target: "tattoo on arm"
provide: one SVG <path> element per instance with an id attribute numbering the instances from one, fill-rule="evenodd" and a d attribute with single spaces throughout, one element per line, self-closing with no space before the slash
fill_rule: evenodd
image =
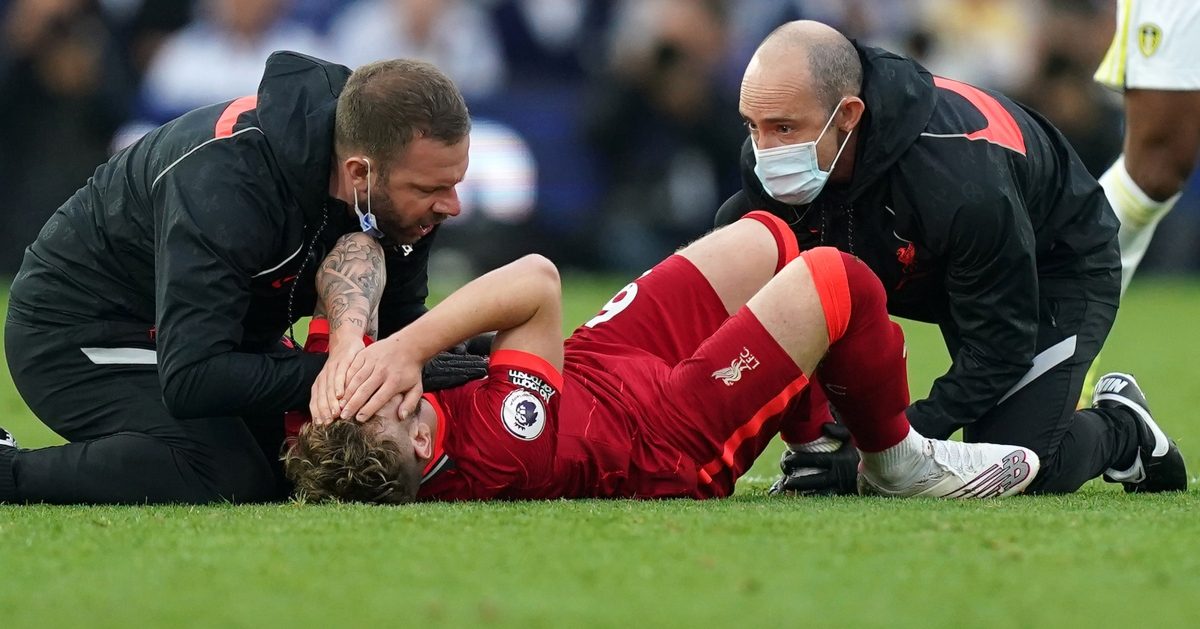
<path id="1" fill-rule="evenodd" d="M 317 312 L 325 315 L 329 321 L 331 333 L 345 326 L 349 326 L 360 333 L 374 337 L 378 334 L 378 321 L 377 312 L 386 278 L 386 268 L 382 248 L 376 240 L 364 234 L 349 234 L 340 238 L 333 249 L 321 264 L 316 279 L 318 297 Z"/>

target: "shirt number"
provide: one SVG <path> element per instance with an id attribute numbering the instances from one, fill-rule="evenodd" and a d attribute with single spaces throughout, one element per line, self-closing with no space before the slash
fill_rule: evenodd
<path id="1" fill-rule="evenodd" d="M 638 287 L 636 283 L 629 283 L 603 306 L 598 314 L 583 325 L 590 328 L 608 321 L 627 308 L 635 298 L 638 292 Z"/>

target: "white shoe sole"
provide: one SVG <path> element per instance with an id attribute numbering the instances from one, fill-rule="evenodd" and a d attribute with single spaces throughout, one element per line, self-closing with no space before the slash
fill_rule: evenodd
<path id="1" fill-rule="evenodd" d="M 958 479 L 949 477 L 918 495 L 946 498 L 998 498 L 1012 496 L 1023 492 L 1036 477 L 1040 469 L 1040 459 L 1034 451 L 1017 448 L 1004 457 L 1004 462 L 995 464 L 982 472 L 963 485 L 956 487 Z"/>
<path id="2" fill-rule="evenodd" d="M 859 494 L 871 494 L 895 497 L 925 497 L 959 499 L 1000 498 L 1022 493 L 1036 477 L 1040 469 L 1040 458 L 1031 450 L 1015 447 L 1013 451 L 1003 457 L 1002 462 L 994 464 L 965 483 L 957 476 L 949 474 L 933 485 L 916 492 L 912 489 L 890 490 L 881 488 L 870 481 L 860 470 L 859 479 Z"/>

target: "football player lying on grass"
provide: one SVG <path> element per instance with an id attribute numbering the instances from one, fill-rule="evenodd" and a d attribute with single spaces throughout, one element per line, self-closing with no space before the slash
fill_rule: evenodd
<path id="1" fill-rule="evenodd" d="M 470 282 L 402 331 L 369 345 L 363 339 L 384 280 L 379 245 L 363 234 L 346 235 L 322 267 L 318 288 L 328 319 L 328 337 L 317 320 L 308 348 L 331 355 L 312 391 L 311 422 L 298 431 L 285 455 L 286 472 L 303 498 L 402 503 L 417 500 L 724 497 L 781 428 L 793 443 L 822 439 L 821 426 L 806 422 L 804 393 L 813 375 L 836 405 L 861 454 L 860 491 L 892 496 L 997 497 L 1020 493 L 1039 472 L 1038 456 L 1024 447 L 929 440 L 912 430 L 903 412 L 909 402 L 902 331 L 886 317 L 883 288 L 868 268 L 856 258 L 826 246 L 799 253 L 794 235 L 782 220 L 758 211 L 685 247 L 621 290 L 599 313 L 562 341 L 560 278 L 553 264 L 541 256 L 528 256 Z M 488 330 L 497 330 L 487 376 L 456 388 L 422 394 L 420 367 L 436 351 Z"/>

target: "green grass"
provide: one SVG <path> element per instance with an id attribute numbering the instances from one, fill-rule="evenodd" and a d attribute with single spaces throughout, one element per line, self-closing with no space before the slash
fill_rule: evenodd
<path id="1" fill-rule="evenodd" d="M 734 498 L 725 501 L 613 502 L 595 501 L 389 507 L 301 505 L 125 508 L 0 506 L 0 627 L 140 626 L 291 627 L 399 625 L 516 627 L 799 626 L 835 627 L 1066 626 L 1074 627 L 1195 626 L 1200 614 L 1200 491 L 1174 496 L 1130 496 L 1097 482 L 1075 495 L 974 503 L 864 499 L 778 499 L 765 496 L 778 451 L 771 450 L 750 473 Z M 1103 358 L 1105 366 L 1135 372 L 1169 432 L 1180 441 L 1194 474 L 1200 467 L 1200 401 L 1195 354 L 1200 346 L 1200 283 L 1162 280 L 1135 284 Z M 909 325 L 910 377 L 917 395 L 948 363 L 935 328 Z M 5 377 L 0 379 L 0 421 L 31 447 L 61 442 L 31 417 Z M 588 318 L 621 284 L 617 280 L 568 277 L 566 319 L 573 325 Z"/>

